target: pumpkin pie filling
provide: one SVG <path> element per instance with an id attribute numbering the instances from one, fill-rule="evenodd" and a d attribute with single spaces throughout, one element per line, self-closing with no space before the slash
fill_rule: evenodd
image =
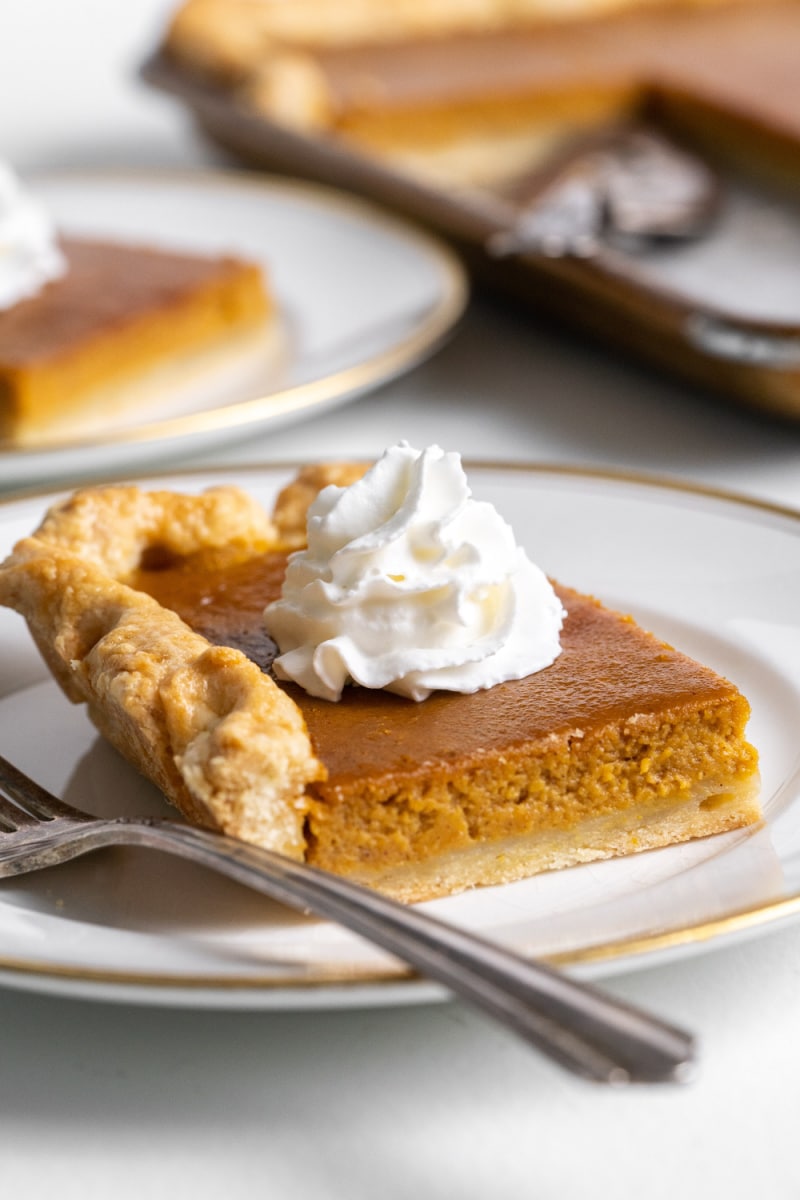
<path id="1" fill-rule="evenodd" d="M 562 634 L 562 655 L 546 670 L 469 695 L 440 692 L 417 704 L 386 692 L 350 686 L 339 703 L 314 698 L 293 684 L 279 684 L 300 709 L 328 778 L 309 784 L 306 858 L 315 864 L 404 893 L 407 867 L 415 867 L 414 889 L 436 894 L 440 871 L 459 875 L 459 886 L 514 877 L 535 862 L 535 870 L 608 855 L 661 843 L 665 819 L 674 826 L 672 840 L 741 825 L 758 816 L 752 789 L 756 759 L 743 736 L 749 705 L 732 684 L 650 636 L 628 619 L 569 589 L 557 588 L 568 615 Z M 225 567 L 202 553 L 178 561 L 144 564 L 128 581 L 153 597 L 211 642 L 238 648 L 266 671 L 277 651 L 262 622 L 263 607 L 280 595 L 286 554 L 272 551 Z M 677 805 L 681 820 L 666 816 Z"/>

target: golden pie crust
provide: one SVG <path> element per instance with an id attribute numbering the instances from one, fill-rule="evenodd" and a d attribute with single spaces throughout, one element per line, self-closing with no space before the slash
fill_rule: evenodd
<path id="1" fill-rule="evenodd" d="M 321 485 L 352 482 L 366 468 L 352 463 L 308 468 L 281 494 L 271 517 L 237 488 L 216 488 L 197 496 L 119 487 L 85 489 L 51 510 L 36 533 L 20 542 L 0 570 L 0 601 L 22 613 L 55 678 L 73 701 L 85 702 L 96 727 L 191 820 L 338 872 L 411 901 L 733 829 L 759 820 L 757 755 L 744 736 L 750 706 L 735 686 L 584 595 L 559 589 L 568 612 L 561 657 L 546 671 L 468 697 L 436 693 L 422 704 L 350 687 L 340 705 L 312 699 L 291 685 L 280 685 L 234 645 L 212 644 L 170 583 L 171 572 L 188 580 L 195 607 L 212 614 L 243 578 L 268 568 L 264 590 L 249 591 L 249 621 L 261 627 L 260 610 L 280 583 L 285 555 L 303 541 L 306 507 Z"/>
<path id="2" fill-rule="evenodd" d="M 84 491 L 50 512 L 35 536 L 22 540 L 0 572 L 0 599 L 23 613 L 48 667 L 71 700 L 85 703 L 97 728 L 191 820 L 298 858 L 303 856 L 307 784 L 324 773 L 313 753 L 301 713 L 273 682 L 237 650 L 212 646 L 156 601 L 120 581 L 147 553 L 190 554 L 200 549 L 221 549 L 230 561 L 274 543 L 274 525 L 242 491 L 220 488 L 199 497 L 116 488 Z"/>

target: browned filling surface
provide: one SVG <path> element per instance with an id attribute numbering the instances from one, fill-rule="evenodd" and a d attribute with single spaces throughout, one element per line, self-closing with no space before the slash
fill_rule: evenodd
<path id="1" fill-rule="evenodd" d="M 437 854 L 481 840 L 523 834 L 540 825 L 556 830 L 636 804 L 660 805 L 690 794 L 699 779 L 723 788 L 754 775 L 756 754 L 742 739 L 749 706 L 732 684 L 649 635 L 629 620 L 570 590 L 558 589 L 569 615 L 562 636 L 563 652 L 552 666 L 536 674 L 469 695 L 438 692 L 420 704 L 384 692 L 350 687 L 339 704 L 315 699 L 293 685 L 283 685 L 302 710 L 316 751 L 329 773 L 327 782 L 315 785 L 308 831 L 311 861 L 351 872 Z M 262 626 L 262 608 L 280 593 L 286 555 L 273 553 L 244 562 L 216 567 L 206 556 L 170 563 L 151 562 L 130 581 L 173 610 L 210 641 L 237 646 L 267 670 L 276 650 Z"/>
<path id="2" fill-rule="evenodd" d="M 296 685 L 281 684 L 303 710 L 316 750 L 328 768 L 331 781 L 341 784 L 389 774 L 420 775 L 493 750 L 515 750 L 553 734 L 581 728 L 585 733 L 637 714 L 657 714 L 665 710 L 696 709 L 737 693 L 732 684 L 649 635 L 631 621 L 568 589 L 557 589 L 569 613 L 562 636 L 563 652 L 552 666 L 533 675 L 469 695 L 438 692 L 420 704 L 384 691 L 349 686 L 338 704 L 310 697 Z M 179 614 L 191 627 L 215 643 L 238 647 L 263 668 L 268 670 L 277 649 L 263 626 L 263 607 L 280 595 L 286 559 L 283 553 L 272 553 L 231 566 L 209 568 L 205 558 L 139 572 L 133 584 Z"/>
<path id="3" fill-rule="evenodd" d="M 31 366 L 65 354 L 98 337 L 117 332 L 144 316 L 168 318 L 171 310 L 199 292 L 236 279 L 255 269 L 233 258 L 207 258 L 142 247 L 66 238 L 62 244 L 68 267 L 66 274 L 46 286 L 39 294 L 0 313 L 0 369 Z"/>

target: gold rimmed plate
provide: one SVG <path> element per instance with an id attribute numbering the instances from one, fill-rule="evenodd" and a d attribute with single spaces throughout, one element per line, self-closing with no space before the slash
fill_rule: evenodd
<path id="1" fill-rule="evenodd" d="M 800 591 L 800 513 L 669 482 L 567 468 L 472 464 L 468 473 L 475 494 L 496 504 L 531 554 L 550 574 L 633 615 L 647 628 L 736 681 L 753 704 L 749 735 L 760 751 L 765 820 L 760 827 L 452 897 L 428 905 L 437 914 L 531 955 L 543 956 L 586 974 L 601 975 L 705 949 L 723 938 L 757 932 L 800 913 L 800 629 L 795 598 Z M 0 883 L 0 982 L 27 988 L 121 1000 L 224 1007 L 278 1008 L 410 1002 L 441 994 L 433 986 L 409 977 L 395 962 L 332 924 L 296 915 L 204 872 L 146 851 L 106 851 L 51 871 Z M 70 706 L 46 675 L 19 617 L 0 609 L 0 745 L 22 769 L 69 801 L 93 812 L 167 813 L 159 794 L 97 737 L 82 709 Z M 145 481 L 152 486 L 197 490 L 222 481 L 239 483 L 267 505 L 294 471 L 276 467 L 172 474 Z M 53 497 L 38 496 L 0 504 L 0 554 L 32 529 Z"/>
<path id="2" fill-rule="evenodd" d="M 138 469 L 303 419 L 351 400 L 408 371 L 436 349 L 463 313 L 468 293 L 464 272 L 451 252 L 423 231 L 364 202 L 323 186 L 229 172 L 85 172 L 42 175 L 29 181 L 63 233 L 208 254 L 235 253 L 263 265 L 279 311 L 260 336 L 226 355 L 162 373 L 128 395 L 123 406 L 70 415 L 30 446 L 0 443 L 0 488 L 14 488 Z"/>

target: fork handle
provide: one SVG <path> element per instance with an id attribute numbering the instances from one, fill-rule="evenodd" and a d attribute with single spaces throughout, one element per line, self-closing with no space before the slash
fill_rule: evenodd
<path id="1" fill-rule="evenodd" d="M 124 826 L 124 841 L 168 850 L 225 875 L 294 908 L 329 918 L 386 950 L 510 1028 L 563 1067 L 587 1079 L 609 1083 L 685 1081 L 691 1074 L 696 1049 L 691 1035 L 544 964 L 527 959 L 351 881 L 234 839 L 169 821 L 123 818 L 108 822 L 94 822 L 85 829 L 87 848 L 114 841 Z"/>

